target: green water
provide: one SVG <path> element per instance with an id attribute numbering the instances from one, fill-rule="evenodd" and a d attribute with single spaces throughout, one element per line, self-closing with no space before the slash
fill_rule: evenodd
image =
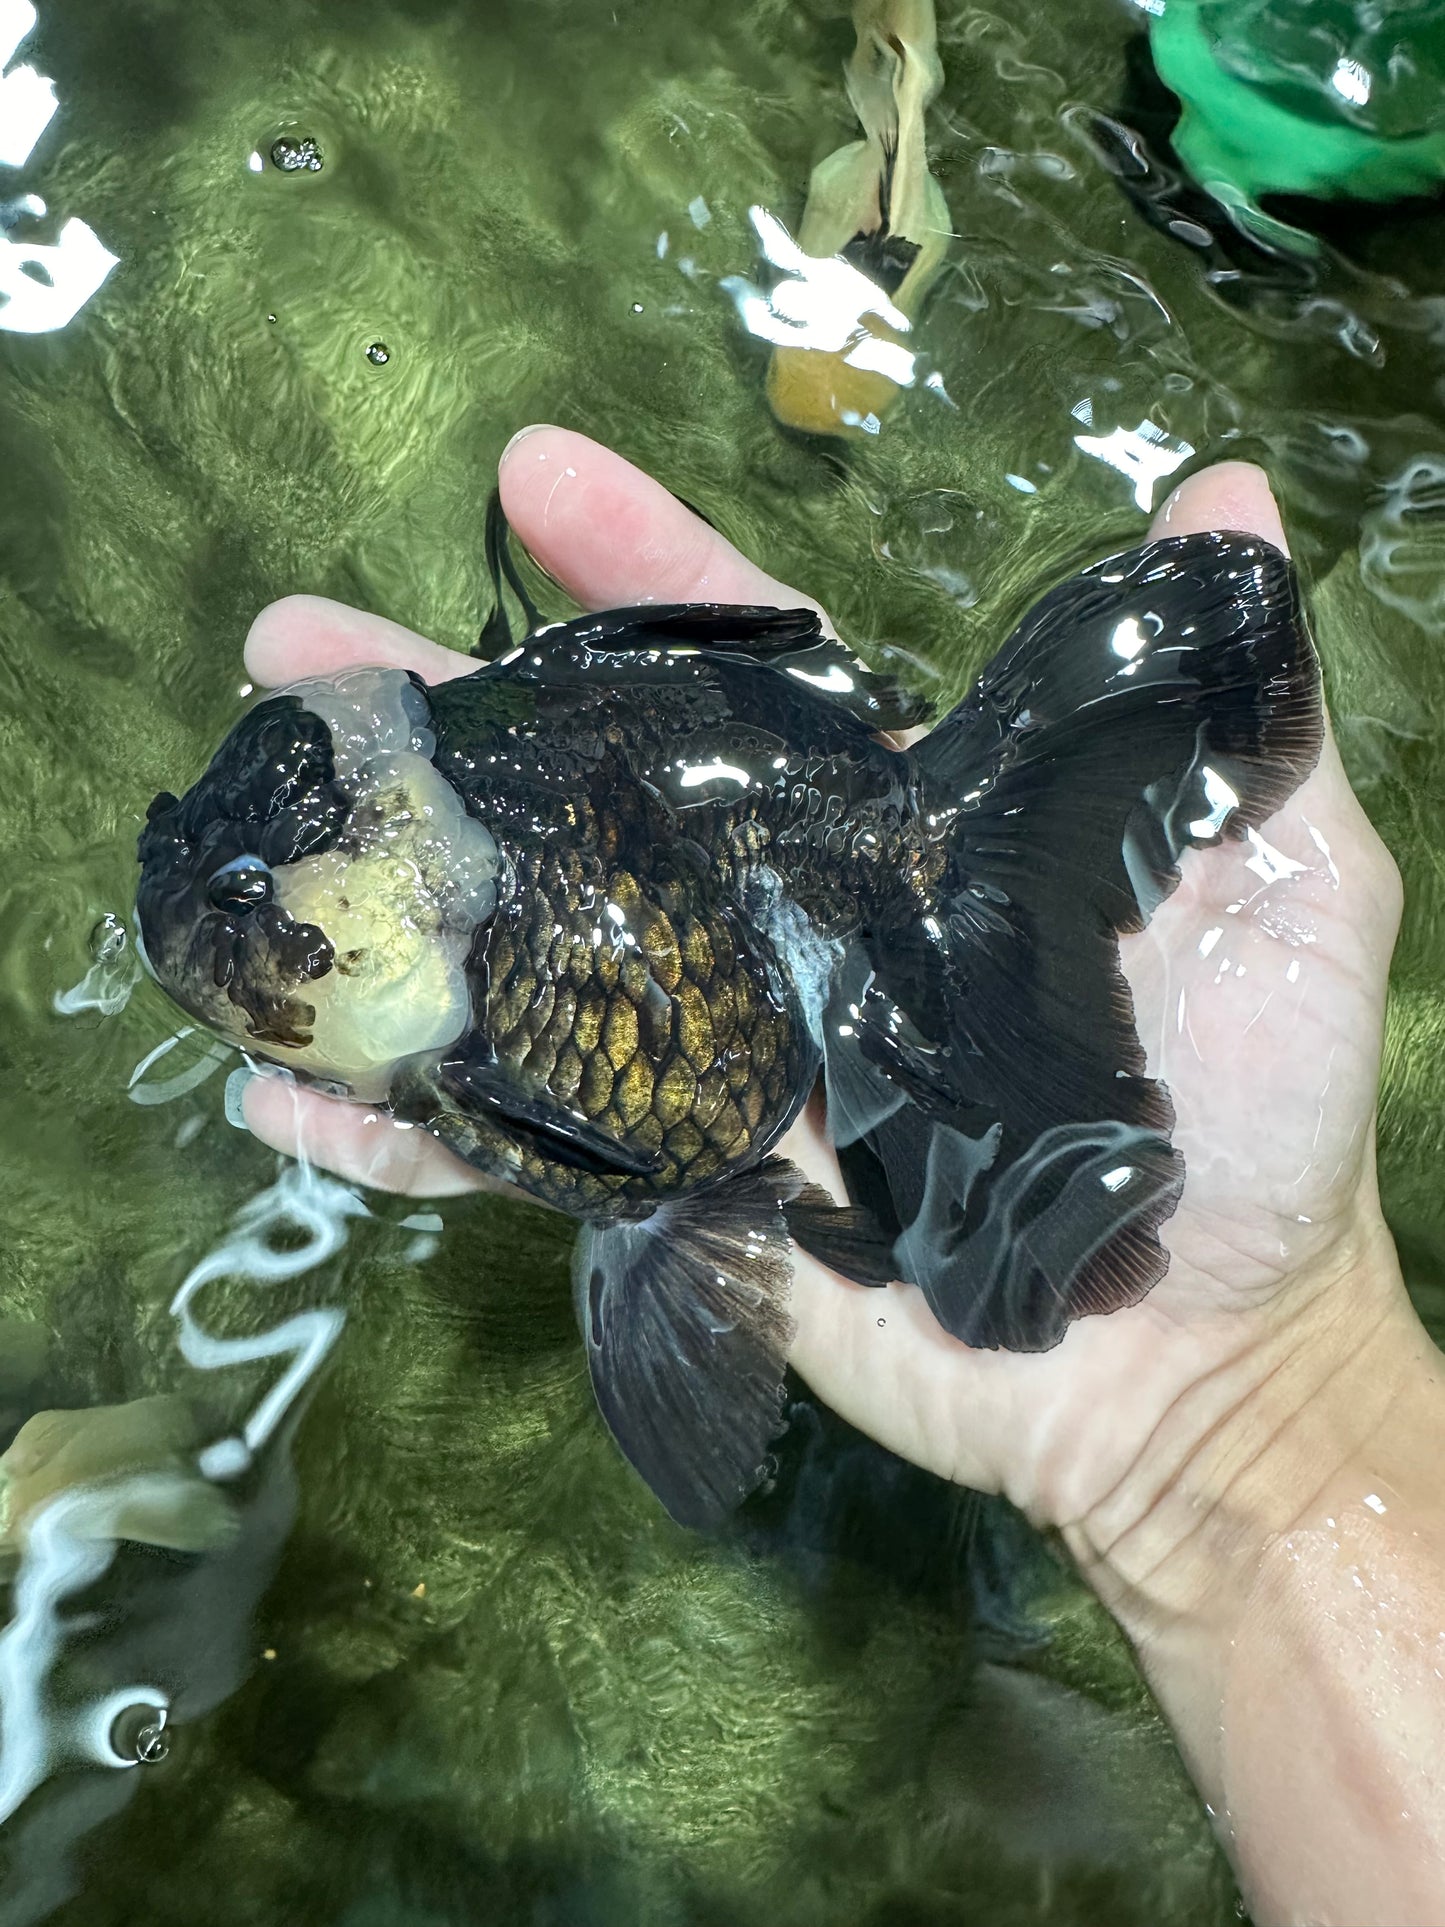
<path id="1" fill-rule="evenodd" d="M 221 1434 L 252 1414 L 285 1359 L 202 1371 L 182 1356 L 172 1298 L 280 1167 L 223 1118 L 224 1068 L 167 1102 L 136 1103 L 127 1081 L 177 1019 L 148 985 L 112 1014 L 53 1008 L 86 975 L 98 920 L 129 915 L 134 834 L 152 792 L 189 779 L 240 707 L 244 629 L 266 600 L 294 589 L 329 593 L 465 645 L 484 601 L 478 524 L 498 452 L 522 422 L 557 419 L 611 442 L 699 506 L 771 570 L 825 600 L 851 638 L 897 646 L 947 695 L 1048 580 L 1143 529 L 1131 481 L 1083 446 L 1151 421 L 1175 451 L 1254 453 L 1271 466 L 1314 599 L 1334 709 L 1352 775 L 1407 880 L 1380 1119 L 1383 1188 L 1414 1290 L 1438 1332 L 1445 1323 L 1440 1098 L 1445 670 L 1445 218 L 1425 211 L 1361 231 L 1309 301 L 1222 299 L 1193 255 L 1140 221 L 1086 140 L 1088 111 L 1117 108 L 1140 15 L 1113 0 L 939 8 L 946 81 L 930 136 L 960 241 L 923 333 L 944 391 L 921 389 L 848 455 L 782 435 L 763 402 L 764 357 L 718 282 L 757 271 L 751 203 L 796 223 L 809 166 L 853 134 L 839 79 L 847 27 L 819 4 L 447 0 L 48 0 L 18 57 L 55 81 L 60 113 L 0 195 L 44 198 L 14 234 L 47 243 L 76 216 L 121 262 L 69 327 L 0 341 L 0 1149 L 4 1173 L 0 1443 L 30 1411 L 179 1390 L 205 1397 Z M 375 1198 L 333 1258 L 277 1283 L 221 1278 L 194 1302 L 198 1325 L 239 1345 L 298 1313 L 345 1313 L 328 1355 L 237 1488 L 242 1537 L 210 1563 L 130 1547 L 77 1590 L 21 1599 L 0 1642 L 0 1793 L 37 1782 L 0 1836 L 0 1922 L 331 1922 L 358 1927 L 1015 1923 L 1230 1923 L 1234 1894 L 1164 1732 L 1109 1625 L 1004 1520 L 974 1517 L 800 1412 L 780 1492 L 720 1546 L 671 1528 L 610 1447 L 591 1408 L 566 1290 L 566 1230 L 517 1205 L 447 1204 L 443 1236 Z M 97 1765 L 85 1709 L 145 1687 L 169 1702 L 168 1757 L 128 1772 Z M 250 168 L 283 134 L 319 142 L 321 172 Z M 142 1074 L 139 1095 L 203 1060 L 187 1037 Z"/>

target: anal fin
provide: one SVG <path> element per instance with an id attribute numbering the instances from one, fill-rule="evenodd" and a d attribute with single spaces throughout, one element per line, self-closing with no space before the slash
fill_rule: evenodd
<path id="1" fill-rule="evenodd" d="M 646 1220 L 584 1226 L 573 1255 L 574 1291 L 598 1408 L 622 1451 L 677 1523 L 700 1530 L 717 1526 L 764 1480 L 767 1448 L 782 1426 L 786 1356 L 793 1329 L 789 1301 L 792 1272 L 785 1207 L 803 1191 L 803 1179 L 792 1165 L 775 1157 L 718 1185 L 665 1204 Z"/>
<path id="2" fill-rule="evenodd" d="M 800 1249 L 857 1283 L 870 1286 L 885 1286 L 900 1276 L 894 1252 L 895 1234 L 864 1204 L 837 1205 L 823 1189 L 809 1186 L 799 1198 L 783 1208 L 788 1230 Z"/>

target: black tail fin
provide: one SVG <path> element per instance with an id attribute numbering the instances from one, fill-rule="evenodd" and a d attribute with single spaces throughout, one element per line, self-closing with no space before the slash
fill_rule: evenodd
<path id="1" fill-rule="evenodd" d="M 1031 858 L 1045 829 L 1064 869 L 1082 865 L 1105 892 L 1098 905 L 1115 930 L 1137 929 L 1177 881 L 1176 860 L 1185 846 L 1244 836 L 1285 802 L 1317 762 L 1323 730 L 1318 671 L 1289 558 L 1259 538 L 1218 532 L 1165 539 L 1089 567 L 1039 602 L 988 666 L 975 689 L 914 752 L 928 785 L 950 808 L 961 804 L 959 853 L 998 831 L 1002 817 L 1025 805 Z"/>
<path id="2" fill-rule="evenodd" d="M 972 1345 L 1041 1350 L 1059 1341 L 1072 1317 L 1136 1302 L 1166 1267 L 1157 1231 L 1176 1206 L 1184 1177 L 1167 1090 L 1147 1077 L 1116 937 L 1139 928 L 1176 883 L 1181 852 L 1246 834 L 1280 808 L 1315 764 L 1324 732 L 1317 665 L 1289 560 L 1256 537 L 1209 533 L 1155 542 L 1087 569 L 1036 605 L 963 703 L 913 752 L 926 814 L 950 827 L 935 916 L 874 931 L 868 943 L 872 977 L 857 1006 L 850 1043 L 912 1100 L 900 1107 L 875 1106 L 862 1135 L 884 1170 L 899 1229 L 894 1251 L 900 1274 L 921 1286 L 946 1329 Z"/>

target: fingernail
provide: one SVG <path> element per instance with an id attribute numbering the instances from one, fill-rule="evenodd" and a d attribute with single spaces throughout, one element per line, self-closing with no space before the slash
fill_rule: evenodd
<path id="1" fill-rule="evenodd" d="M 244 1131 L 248 1129 L 244 1115 L 244 1092 L 256 1073 L 245 1066 L 240 1066 L 233 1070 L 227 1078 L 225 1089 L 225 1117 L 234 1128 Z"/>
<path id="2" fill-rule="evenodd" d="M 500 459 L 504 463 L 519 444 L 527 438 L 539 432 L 546 424 L 534 423 L 523 427 L 514 434 L 506 445 Z"/>

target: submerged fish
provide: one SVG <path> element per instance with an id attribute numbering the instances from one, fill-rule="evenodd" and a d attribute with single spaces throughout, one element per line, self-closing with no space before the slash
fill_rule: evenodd
<path id="1" fill-rule="evenodd" d="M 363 669 L 268 695 L 247 713 L 185 797 L 157 796 L 140 840 L 138 915 L 150 967 L 186 1011 L 250 1051 L 423 1125 L 466 1160 L 581 1219 L 573 1276 L 593 1385 L 620 1448 L 681 1522 L 714 1523 L 760 1482 L 781 1409 L 789 1317 L 789 1237 L 861 1283 L 915 1282 L 945 1329 L 971 1346 L 1043 1349 L 1060 1341 L 1071 1318 L 1135 1303 L 1165 1271 L 1159 1235 L 1184 1181 L 1167 1090 L 1147 1077 L 1116 948 L 1174 886 L 1182 850 L 1242 836 L 1283 804 L 1315 762 L 1323 733 L 1317 666 L 1288 560 L 1252 536 L 1204 534 L 1161 540 L 1088 568 L 1040 601 L 956 708 L 912 750 L 879 740 L 908 708 L 805 611 L 692 605 L 629 608 L 543 628 L 476 673 L 433 687 L 397 669 Z M 821 1074 L 851 1198 L 839 1206 L 773 1152 Z"/>
<path id="2" fill-rule="evenodd" d="M 777 346 L 769 366 L 766 391 L 775 416 L 786 424 L 812 433 L 847 436 L 871 433 L 909 378 L 908 331 L 946 259 L 952 227 L 941 189 L 927 167 L 924 112 L 942 85 L 933 0 L 854 0 L 855 48 L 845 68 L 848 95 L 866 136 L 828 156 L 813 172 L 798 238 L 804 254 L 819 260 L 839 256 L 863 277 L 857 322 L 841 348 L 802 344 Z M 884 298 L 873 306 L 865 282 Z"/>
<path id="3" fill-rule="evenodd" d="M 67 1497 L 91 1494 L 97 1503 L 71 1507 L 70 1529 L 84 1534 L 197 1552 L 223 1547 L 237 1530 L 230 1499 L 198 1470 L 195 1453 L 203 1437 L 197 1413 L 186 1399 L 159 1394 L 119 1405 L 43 1411 L 31 1416 L 0 1458 L 0 1573 L 22 1556 L 33 1524 L 46 1508 Z"/>

